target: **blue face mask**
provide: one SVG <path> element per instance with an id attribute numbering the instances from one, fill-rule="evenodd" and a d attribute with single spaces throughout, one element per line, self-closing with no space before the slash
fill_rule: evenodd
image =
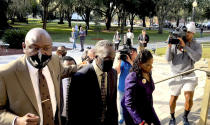
<path id="1" fill-rule="evenodd" d="M 30 56 L 27 58 L 30 64 L 34 67 L 38 69 L 41 69 L 45 67 L 51 59 L 51 56 L 53 55 L 44 55 L 40 53 L 37 54 L 32 56 Z"/>

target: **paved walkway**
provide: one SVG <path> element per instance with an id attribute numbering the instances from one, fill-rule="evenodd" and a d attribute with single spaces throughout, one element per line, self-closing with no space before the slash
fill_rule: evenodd
<path id="1" fill-rule="evenodd" d="M 160 83 L 156 84 L 156 88 L 153 94 L 154 100 L 154 106 L 157 113 L 161 121 L 162 125 L 164 125 L 168 124 L 170 116 L 169 113 L 170 113 L 169 106 L 169 102 L 170 96 L 169 89 L 167 83 L 169 81 L 167 81 Z M 201 71 L 196 71 L 196 76 L 198 77 L 199 81 L 198 85 L 195 90 L 194 99 L 194 105 L 191 112 L 189 116 L 189 120 L 191 124 L 192 125 L 196 124 L 197 123 L 199 119 L 200 111 L 202 96 L 204 91 L 204 87 L 206 78 L 206 73 Z M 154 60 L 153 71 L 153 75 L 154 81 L 158 81 L 163 79 L 169 76 L 170 72 L 170 67 L 168 63 L 164 60 L 164 57 L 155 57 Z M 184 97 L 183 92 L 182 92 L 178 99 L 176 107 L 176 111 L 177 123 L 181 125 L 182 125 L 181 118 L 183 114 L 184 110 L 184 104 L 185 100 Z M 205 66 L 207 66 L 207 62 L 206 61 L 202 59 L 202 60 L 197 63 L 196 62 L 196 67 Z"/>

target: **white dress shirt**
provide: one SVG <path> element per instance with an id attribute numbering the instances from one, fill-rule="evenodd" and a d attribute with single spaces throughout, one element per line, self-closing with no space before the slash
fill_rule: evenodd
<path id="1" fill-rule="evenodd" d="M 38 69 L 34 67 L 29 63 L 27 59 L 26 60 L 26 61 L 28 68 L 32 84 L 33 84 L 34 91 L 36 96 L 37 101 L 40 115 L 40 125 L 43 125 L 43 115 L 41 102 L 41 98 L 39 88 L 38 71 Z M 43 75 L 44 75 L 47 82 L 49 92 L 52 106 L 53 114 L 53 116 L 55 116 L 56 108 L 57 103 L 56 102 L 55 90 L 51 75 L 48 67 L 49 66 L 45 66 L 42 71 Z"/>
<path id="2" fill-rule="evenodd" d="M 131 32 L 127 32 L 126 37 L 127 35 L 127 38 L 131 39 L 131 44 L 133 47 L 133 42 L 134 34 Z"/>
<path id="3" fill-rule="evenodd" d="M 66 105 L 67 101 L 66 103 L 67 95 L 67 90 L 70 83 L 70 78 L 66 78 L 62 79 L 63 95 L 63 103 L 64 101 L 63 106 L 62 114 L 61 115 L 65 117 L 67 117 L 66 109 Z"/>

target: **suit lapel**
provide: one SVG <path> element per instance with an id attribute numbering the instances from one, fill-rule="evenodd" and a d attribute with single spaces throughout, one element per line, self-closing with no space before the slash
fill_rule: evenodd
<path id="1" fill-rule="evenodd" d="M 96 97 L 101 100 L 101 92 L 98 80 L 96 72 L 92 64 L 90 66 L 90 72 L 91 70 L 90 75 L 92 75 L 91 79 L 92 78 L 94 80 L 96 81 L 94 82 L 96 85 L 95 84 L 96 88 Z M 91 73 L 92 72 L 94 73 Z"/>
<path id="2" fill-rule="evenodd" d="M 19 83 L 20 83 L 27 96 L 31 102 L 38 114 L 39 114 L 38 104 L 36 98 L 36 97 L 32 83 L 30 77 L 28 68 L 26 62 L 26 58 L 25 56 L 19 59 L 21 60 L 19 61 L 17 71 L 16 70 L 17 79 L 19 79 Z"/>

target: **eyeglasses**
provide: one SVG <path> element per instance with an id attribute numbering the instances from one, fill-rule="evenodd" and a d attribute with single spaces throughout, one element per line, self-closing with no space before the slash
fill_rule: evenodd
<path id="1" fill-rule="evenodd" d="M 52 46 L 43 47 L 43 48 L 32 46 L 28 47 L 33 51 L 36 52 L 41 51 L 45 51 L 46 52 L 52 49 Z"/>

